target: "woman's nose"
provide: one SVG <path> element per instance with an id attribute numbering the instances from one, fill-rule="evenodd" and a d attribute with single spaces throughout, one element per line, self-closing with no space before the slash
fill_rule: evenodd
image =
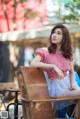
<path id="1" fill-rule="evenodd" d="M 56 37 L 56 34 L 53 34 L 53 37 Z"/>

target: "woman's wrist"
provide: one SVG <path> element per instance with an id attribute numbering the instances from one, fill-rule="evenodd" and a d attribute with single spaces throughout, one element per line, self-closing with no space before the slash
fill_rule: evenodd
<path id="1" fill-rule="evenodd" d="M 72 83 L 71 82 L 71 86 L 74 87 L 76 85 Z"/>
<path id="2" fill-rule="evenodd" d="M 52 67 L 54 70 L 56 66 L 53 64 Z"/>
<path id="3" fill-rule="evenodd" d="M 77 87 L 75 83 L 71 83 L 71 87 Z"/>

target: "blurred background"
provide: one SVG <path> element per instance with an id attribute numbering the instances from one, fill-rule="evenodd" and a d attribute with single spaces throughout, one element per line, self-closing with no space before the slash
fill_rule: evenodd
<path id="1" fill-rule="evenodd" d="M 72 40 L 72 44 L 74 48 L 74 66 L 80 77 L 80 4 L 79 0 L 0 0 L 0 82 L 11 82 L 15 80 L 16 79 L 15 72 L 16 71 L 20 69 L 20 66 L 24 65 L 25 66 L 29 66 L 30 63 L 34 56 L 34 52 L 37 48 L 41 47 L 45 47 L 48 46 L 48 40 L 50 33 L 51 30 L 55 24 L 60 23 L 64 24 L 69 29 L 71 36 Z"/>

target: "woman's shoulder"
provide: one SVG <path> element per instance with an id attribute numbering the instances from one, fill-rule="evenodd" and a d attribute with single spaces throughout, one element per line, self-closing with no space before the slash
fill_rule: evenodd
<path id="1" fill-rule="evenodd" d="M 48 49 L 45 47 L 41 48 L 39 48 L 35 51 L 35 55 L 39 55 L 43 57 L 44 59 L 46 57 Z"/>
<path id="2" fill-rule="evenodd" d="M 43 55 L 47 54 L 48 50 L 48 48 L 44 47 L 40 48 L 38 48 L 35 52 L 35 54 L 43 54 Z"/>
<path id="3" fill-rule="evenodd" d="M 48 48 L 46 47 L 44 47 L 40 49 L 43 49 L 41 50 L 48 51 Z"/>
<path id="4" fill-rule="evenodd" d="M 48 51 L 48 48 L 47 47 L 44 47 L 36 49 L 39 50 Z"/>
<path id="5" fill-rule="evenodd" d="M 43 48 L 39 48 L 35 51 L 45 51 L 43 52 L 48 51 L 48 48 L 46 47 L 41 47 Z"/>

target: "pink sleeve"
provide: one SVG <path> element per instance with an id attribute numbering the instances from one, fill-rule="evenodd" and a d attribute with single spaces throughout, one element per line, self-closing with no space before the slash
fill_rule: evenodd
<path id="1" fill-rule="evenodd" d="M 45 58 L 45 50 L 44 50 L 40 48 L 35 51 L 35 55 L 40 55 L 42 59 L 42 62 Z"/>

